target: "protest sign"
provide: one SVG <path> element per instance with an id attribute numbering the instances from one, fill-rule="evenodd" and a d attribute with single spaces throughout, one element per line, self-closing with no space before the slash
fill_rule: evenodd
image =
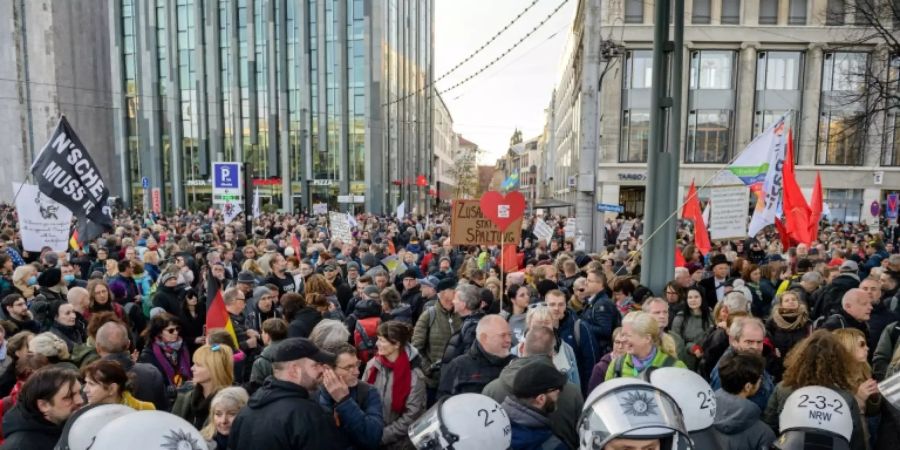
<path id="1" fill-rule="evenodd" d="M 46 195 L 41 193 L 36 185 L 13 183 L 13 192 L 19 192 L 16 202 L 16 208 L 18 213 L 21 237 L 24 250 L 31 252 L 40 252 L 43 247 L 48 246 L 55 252 L 67 251 L 72 214 L 71 211 Z"/>
<path id="2" fill-rule="evenodd" d="M 335 212 L 331 211 L 329 215 L 330 228 L 331 234 L 334 239 L 340 239 L 342 242 L 347 243 L 351 242 L 353 238 L 349 221 L 349 216 L 345 213 Z"/>
<path id="3" fill-rule="evenodd" d="M 749 187 L 739 185 L 737 186 L 728 186 L 714 187 L 710 189 L 710 200 L 712 204 L 710 223 L 710 236 L 712 240 L 747 238 L 747 227 L 749 207 Z"/>
<path id="4" fill-rule="evenodd" d="M 543 240 L 548 243 L 553 237 L 553 228 L 548 225 L 544 220 L 538 218 L 535 220 L 533 233 L 539 240 Z"/>
<path id="5" fill-rule="evenodd" d="M 327 203 L 314 203 L 313 206 L 313 214 L 316 215 L 323 215 L 327 214 L 328 210 L 328 206 Z"/>
<path id="6" fill-rule="evenodd" d="M 501 230 L 489 219 L 483 215 L 479 200 L 466 200 L 458 199 L 453 201 L 451 217 L 451 231 L 450 236 L 452 245 L 501 245 Z M 519 243 L 521 236 L 522 218 L 520 217 L 509 225 L 503 234 L 503 242 L 510 243 Z"/>

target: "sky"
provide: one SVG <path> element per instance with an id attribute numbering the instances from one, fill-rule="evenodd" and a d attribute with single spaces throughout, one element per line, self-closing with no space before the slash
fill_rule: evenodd
<path id="1" fill-rule="evenodd" d="M 479 164 L 492 164 L 507 150 L 509 139 L 516 128 L 521 129 L 525 140 L 538 135 L 543 131 L 545 112 L 560 71 L 561 60 L 570 31 L 577 0 L 537 0 L 536 4 L 513 25 L 469 61 L 437 83 L 438 91 L 444 91 L 471 75 L 511 47 L 562 3 L 567 3 L 531 36 L 491 67 L 465 84 L 441 95 L 449 110 L 454 122 L 454 130 L 483 149 Z M 441 77 L 480 47 L 524 10 L 534 0 L 435 0 L 435 79 Z"/>

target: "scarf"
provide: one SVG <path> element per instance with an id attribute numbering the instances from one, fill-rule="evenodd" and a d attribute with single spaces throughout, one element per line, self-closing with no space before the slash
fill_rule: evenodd
<path id="1" fill-rule="evenodd" d="M 636 310 L 636 304 L 631 296 L 627 297 L 619 303 L 616 304 L 616 306 L 623 317 L 629 313 Z"/>
<path id="2" fill-rule="evenodd" d="M 152 352 L 162 368 L 168 380 L 173 384 L 177 386 L 181 385 L 183 380 L 190 379 L 191 371 L 186 352 L 181 351 L 182 347 L 182 340 L 172 343 L 164 343 L 161 338 L 157 338 L 152 347 Z M 176 367 L 178 370 L 177 374 L 175 371 Z"/>
<path id="3" fill-rule="evenodd" d="M 391 410 L 396 413 L 402 414 L 406 408 L 406 400 L 411 392 L 412 376 L 412 372 L 410 362 L 405 349 L 401 349 L 398 357 L 396 361 L 392 362 L 382 355 L 376 355 L 378 361 L 384 368 L 393 373 L 394 377 L 391 387 Z M 377 377 L 378 371 L 377 366 L 374 366 L 367 380 L 368 384 L 374 384 Z"/>
<path id="4" fill-rule="evenodd" d="M 808 313 L 806 306 L 801 304 L 796 311 L 785 311 L 780 306 L 773 309 L 772 318 L 778 328 L 789 331 L 800 329 L 802 327 L 806 326 L 809 320 Z"/>
<path id="5" fill-rule="evenodd" d="M 634 355 L 631 355 L 632 363 L 635 370 L 638 373 L 642 372 L 645 368 L 651 365 L 653 360 L 656 356 L 658 350 L 654 345 L 652 349 L 647 357 L 643 358 L 639 358 Z"/>

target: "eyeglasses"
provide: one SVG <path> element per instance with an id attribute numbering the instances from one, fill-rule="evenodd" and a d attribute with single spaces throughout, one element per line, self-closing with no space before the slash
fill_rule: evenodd
<path id="1" fill-rule="evenodd" d="M 171 327 L 163 330 L 163 331 L 171 334 L 180 333 L 180 328 L 178 327 Z"/>
<path id="2" fill-rule="evenodd" d="M 355 370 L 359 370 L 361 366 L 361 362 L 360 362 L 355 363 L 355 364 L 342 367 L 340 366 L 335 366 L 335 369 L 339 369 L 347 372 L 351 372 Z"/>
<path id="3" fill-rule="evenodd" d="M 627 340 L 615 340 L 614 343 L 614 345 L 625 345 L 627 342 Z"/>

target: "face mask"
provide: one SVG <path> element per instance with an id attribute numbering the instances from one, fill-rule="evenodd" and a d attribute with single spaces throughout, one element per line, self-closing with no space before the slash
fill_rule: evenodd
<path id="1" fill-rule="evenodd" d="M 28 286 L 33 286 L 37 284 L 37 276 L 33 275 L 32 276 L 28 278 L 26 282 Z"/>
<path id="2" fill-rule="evenodd" d="M 66 274 L 68 275 L 64 275 L 63 278 L 66 283 L 70 283 L 74 281 L 75 280 L 75 276 L 72 274 Z"/>

